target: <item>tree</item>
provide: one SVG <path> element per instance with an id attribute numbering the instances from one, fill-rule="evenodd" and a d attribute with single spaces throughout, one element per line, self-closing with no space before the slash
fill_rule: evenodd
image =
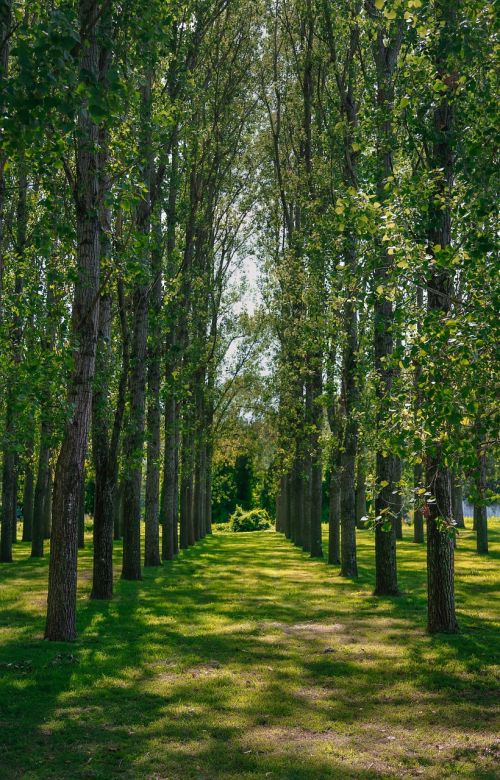
<path id="1" fill-rule="evenodd" d="M 76 608 L 78 500 L 80 496 L 90 417 L 92 383 L 94 371 L 97 337 L 100 264 L 100 234 L 98 192 L 98 127 L 90 112 L 88 100 L 84 99 L 79 107 L 76 146 L 76 178 L 74 184 L 74 196 L 77 227 L 77 278 L 75 284 L 72 317 L 72 333 L 74 348 L 74 365 L 68 389 L 68 407 L 70 413 L 56 466 L 53 506 L 53 514 L 47 616 L 45 631 L 46 638 L 53 641 L 70 641 L 76 638 Z M 79 13 L 81 42 L 79 59 L 80 81 L 89 90 L 98 82 L 98 66 L 99 48 L 97 40 L 97 28 L 100 5 L 89 0 L 80 0 Z"/>

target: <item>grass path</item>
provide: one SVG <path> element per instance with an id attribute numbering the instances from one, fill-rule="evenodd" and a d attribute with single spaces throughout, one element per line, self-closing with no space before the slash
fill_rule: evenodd
<path id="1" fill-rule="evenodd" d="M 117 582 L 116 597 L 110 604 L 89 603 L 91 550 L 81 551 L 79 591 L 79 640 L 71 646 L 42 641 L 48 563 L 29 561 L 27 545 L 15 545 L 16 562 L 0 567 L 0 778 L 45 778 L 118 778 L 172 780 L 313 780 L 416 777 L 433 778 L 496 778 L 499 722 L 495 720 L 495 653 L 500 647 L 498 627 L 493 620 L 497 595 L 500 522 L 494 521 L 490 557 L 476 557 L 471 532 L 462 535 L 457 553 L 457 598 L 461 635 L 429 638 L 425 633 L 425 551 L 405 541 L 398 548 L 403 597 L 377 600 L 372 596 L 373 540 L 369 532 L 358 532 L 360 577 L 356 583 L 344 581 L 322 561 L 312 561 L 275 533 L 233 534 L 218 532 L 168 565 L 147 571 L 141 583 Z"/>

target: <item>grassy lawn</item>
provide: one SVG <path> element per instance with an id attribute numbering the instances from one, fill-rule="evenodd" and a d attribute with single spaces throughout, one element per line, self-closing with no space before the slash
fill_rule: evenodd
<path id="1" fill-rule="evenodd" d="M 495 673 L 498 669 L 498 575 L 500 520 L 491 522 L 491 555 L 481 558 L 475 554 L 472 532 L 462 533 L 457 552 L 457 602 L 461 634 L 429 638 L 425 633 L 425 551 L 409 542 L 399 543 L 400 584 L 405 594 L 398 598 L 373 598 L 373 540 L 370 532 L 358 532 L 360 576 L 356 584 L 339 579 L 336 569 L 312 560 L 274 532 L 246 534 L 216 533 L 162 568 L 146 570 L 142 583 L 117 582 L 115 600 L 107 605 L 89 602 L 91 546 L 80 553 L 78 642 L 70 645 L 43 642 L 47 561 L 29 561 L 27 544 L 15 545 L 16 562 L 0 567 L 0 778 L 153 778 L 165 780 L 328 780 L 332 778 L 498 778 L 498 723 L 495 719 Z"/>

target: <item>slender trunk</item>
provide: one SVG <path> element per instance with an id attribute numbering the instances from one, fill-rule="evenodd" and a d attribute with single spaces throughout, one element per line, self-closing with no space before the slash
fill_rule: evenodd
<path id="1" fill-rule="evenodd" d="M 179 551 L 179 492 L 178 488 L 179 482 L 180 458 L 180 428 L 177 423 L 176 428 L 175 457 L 174 486 L 175 484 L 173 517 L 174 523 L 174 555 L 177 555 Z M 176 420 L 179 421 L 179 401 L 176 404 Z"/>
<path id="2" fill-rule="evenodd" d="M 82 105 L 78 117 L 76 178 L 75 193 L 77 232 L 77 279 L 75 283 L 72 319 L 72 331 L 74 347 L 74 364 L 68 390 L 68 408 L 72 410 L 66 426 L 56 467 L 53 506 L 53 522 L 49 574 L 48 603 L 45 635 L 48 640 L 70 641 L 76 638 L 76 605 L 78 522 L 78 510 L 90 418 L 92 388 L 97 338 L 99 281 L 100 267 L 98 183 L 98 129 L 90 114 L 86 105 Z M 80 55 L 80 78 L 84 82 L 97 81 L 99 52 L 96 36 L 96 28 L 100 5 L 92 0 L 80 0 L 79 9 L 81 34 Z"/>
<path id="3" fill-rule="evenodd" d="M 452 496 L 453 516 L 457 529 L 465 529 L 463 507 L 463 488 L 462 483 L 459 477 L 452 473 Z"/>
<path id="4" fill-rule="evenodd" d="M 111 461 L 108 422 L 110 409 L 109 404 L 109 379 L 112 368 L 111 336 L 112 328 L 112 305 L 111 294 L 101 294 L 100 302 L 97 359 L 92 401 L 92 449 L 95 477 L 94 517 L 93 524 L 93 573 L 91 599 L 111 599 L 113 592 L 113 572 L 112 557 L 113 553 L 114 489 L 112 474 L 113 465 Z M 110 256 L 103 252 L 103 258 Z"/>
<path id="5" fill-rule="evenodd" d="M 358 455 L 356 482 L 356 525 L 358 529 L 363 529 L 365 525 L 363 518 L 366 516 L 366 498 L 365 475 L 365 465 L 362 456 Z"/>
<path id="6" fill-rule="evenodd" d="M 340 452 L 336 451 L 332 460 L 332 468 L 330 478 L 329 517 L 329 535 L 328 558 L 328 564 L 337 565 L 341 564 L 340 555 L 340 521 L 341 505 L 340 482 Z"/>
<path id="7" fill-rule="evenodd" d="M 91 599 L 111 599 L 113 594 L 113 539 L 119 439 L 123 413 L 125 386 L 122 376 L 120 378 L 113 430 L 113 434 L 110 441 L 109 426 L 110 407 L 109 398 L 109 384 L 113 369 L 112 334 L 112 294 L 104 288 L 100 294 L 96 367 L 92 400 L 92 448 L 95 476 L 94 515 L 93 524 L 93 570 Z M 111 185 L 109 170 L 109 130 L 102 125 L 99 129 L 99 185 L 101 265 L 103 274 L 112 262 L 111 211 L 108 201 Z M 99 81 L 101 89 L 106 92 L 109 86 L 109 75 L 112 59 L 112 19 L 111 6 L 106 6 L 100 21 L 101 51 L 99 61 Z M 120 311 L 125 304 L 119 301 Z M 126 367 L 124 358 L 122 372 Z"/>
<path id="8" fill-rule="evenodd" d="M 28 442 L 25 455 L 26 459 L 24 478 L 23 499 L 23 529 L 22 540 L 28 543 L 32 541 L 33 518 L 34 504 L 34 477 L 33 466 L 34 444 L 32 437 Z"/>
<path id="9" fill-rule="evenodd" d="M 358 345 L 357 334 L 357 315 L 353 303 L 349 300 L 345 305 L 344 319 L 346 332 L 346 343 L 344 348 L 342 374 L 343 444 L 340 462 L 341 522 L 341 576 L 348 577 L 357 577 L 356 534 L 355 471 L 357 444 L 357 424 L 355 415 L 358 399 L 358 394 L 356 370 L 356 358 Z M 355 247 L 351 239 L 348 243 L 346 251 L 349 261 L 348 265 L 353 270 L 356 254 Z"/>
<path id="10" fill-rule="evenodd" d="M 427 470 L 427 482 L 435 501 L 428 505 L 427 544 L 428 614 L 428 632 L 455 633 L 458 629 L 455 613 L 454 580 L 454 544 L 453 537 L 448 531 L 448 522 L 452 516 L 450 470 L 440 466 L 441 460 L 438 455 L 430 458 Z"/>
<path id="11" fill-rule="evenodd" d="M 394 487 L 393 502 L 394 525 L 395 529 L 395 535 L 397 540 L 403 540 L 403 507 L 402 492 L 400 483 L 402 478 L 402 469 L 403 465 L 401 459 L 397 455 L 394 459 L 394 470 L 393 475 Z"/>
<path id="12" fill-rule="evenodd" d="M 3 0 L 0 4 L 0 116 L 4 116 L 5 110 L 5 102 L 6 88 L 8 77 L 9 56 L 10 50 L 10 37 L 12 17 L 12 0 Z M 7 160 L 7 156 L 2 148 L 0 151 L 0 323 L 2 322 L 3 316 L 3 297 L 4 275 L 4 220 L 6 187 L 5 182 L 5 167 Z"/>
<path id="13" fill-rule="evenodd" d="M 3 446 L 2 494 L 2 520 L 0 542 L 0 562 L 12 562 L 12 551 L 13 529 L 12 507 L 14 502 L 15 480 L 15 457 L 13 437 L 14 433 L 14 399 L 11 392 L 8 392 L 9 397 L 6 404 L 6 413 Z"/>
<path id="14" fill-rule="evenodd" d="M 424 543 L 424 516 L 417 498 L 419 489 L 423 488 L 424 476 L 424 469 L 421 460 L 414 464 L 413 473 L 414 498 L 413 502 L 414 508 L 414 515 L 413 519 L 414 531 L 414 543 Z M 421 410 L 422 404 L 422 390 L 421 386 L 422 366 L 418 361 L 415 366 L 413 383 L 415 400 L 414 405 L 414 415 L 415 427 L 417 430 L 418 422 L 418 415 Z M 423 309 L 423 288 L 417 285 L 416 298 L 417 312 Z M 417 333 L 421 331 L 420 316 L 417 323 Z"/>
<path id="15" fill-rule="evenodd" d="M 311 445 L 312 453 L 311 478 L 311 519 L 310 523 L 311 557 L 323 558 L 322 539 L 322 460 L 320 439 L 322 424 L 322 408 L 319 402 L 322 392 L 322 365 L 316 365 L 313 380 L 313 399 Z M 315 362 L 319 361 L 318 355 Z"/>
<path id="16" fill-rule="evenodd" d="M 345 342 L 343 352 L 341 386 L 341 399 L 343 423 L 342 450 L 340 462 L 341 558 L 341 575 L 347 577 L 357 577 L 356 535 L 355 466 L 357 446 L 357 429 L 356 412 L 358 401 L 357 373 L 358 327 L 354 296 L 348 298 L 344 306 L 343 319 Z M 356 3 L 352 11 L 349 35 L 349 44 L 345 61 L 342 65 L 342 75 L 338 60 L 331 6 L 327 0 L 323 0 L 322 6 L 331 59 L 334 66 L 341 115 L 345 121 L 345 129 L 342 141 L 344 158 L 343 180 L 346 188 L 358 189 L 358 152 L 354 147 L 354 134 L 358 121 L 358 103 L 355 96 L 355 76 L 354 58 L 359 46 L 358 16 L 361 4 Z M 349 285 L 356 278 L 358 239 L 352 227 L 344 235 L 344 257 Z"/>
<path id="17" fill-rule="evenodd" d="M 142 123 L 140 145 L 141 163 L 145 190 L 137 210 L 137 229 L 142 238 L 137 250 L 140 254 L 140 271 L 137 275 L 133 293 L 133 305 L 134 319 L 130 358 L 129 395 L 129 416 L 124 438 L 123 515 L 123 555 L 122 578 L 128 580 L 138 580 L 142 578 L 141 569 L 141 495 L 145 416 L 146 382 L 146 361 L 148 322 L 149 268 L 148 248 L 149 244 L 152 176 L 151 115 L 152 108 L 151 77 L 149 72 L 141 89 L 141 119 Z"/>
<path id="18" fill-rule="evenodd" d="M 192 442 L 192 433 L 184 431 L 182 436 L 181 459 L 180 498 L 180 545 L 181 549 L 185 549 L 189 546 L 194 543 L 194 534 L 192 513 L 193 497 L 192 493 L 193 481 Z M 187 420 L 185 415 L 183 422 L 184 425 L 191 425 L 191 422 Z"/>
<path id="19" fill-rule="evenodd" d="M 53 471 L 49 462 L 47 474 L 47 483 L 44 501 L 43 512 L 43 517 L 44 539 L 50 539 L 52 531 L 52 515 L 53 493 Z"/>
<path id="20" fill-rule="evenodd" d="M 116 484 L 116 490 L 113 511 L 113 537 L 115 541 L 119 541 L 122 539 L 123 531 L 123 479 L 119 478 Z"/>
<path id="21" fill-rule="evenodd" d="M 292 506 L 293 512 L 293 524 L 294 536 L 291 538 L 296 546 L 302 547 L 303 539 L 304 507 L 304 491 L 303 464 L 302 460 L 297 457 L 293 469 L 293 502 Z"/>
<path id="22" fill-rule="evenodd" d="M 111 486 L 113 494 L 113 535 L 115 540 L 122 539 L 123 525 L 123 478 L 120 479 L 119 470 L 119 457 L 123 422 L 125 411 L 130 362 L 130 335 L 128 325 L 123 281 L 120 276 L 117 285 L 117 290 L 122 340 L 122 365 L 120 375 L 115 413 L 110 445 L 109 461 L 111 468 Z"/>
<path id="23" fill-rule="evenodd" d="M 178 364 L 176 354 L 178 331 L 176 301 L 172 301 L 169 308 L 169 315 L 170 326 L 167 339 L 165 367 L 166 385 L 164 449 L 162 492 L 160 510 L 162 525 L 162 560 L 172 560 L 178 551 L 177 527 L 178 475 L 178 403 L 176 399 L 175 372 Z M 167 224 L 166 250 L 167 260 L 167 284 L 172 284 L 178 270 L 175 254 L 176 243 L 177 204 L 179 181 L 179 131 L 177 122 L 173 128 L 171 142 L 171 162 L 166 216 Z M 171 72 L 171 98 L 175 96 L 176 74 L 174 57 Z"/>
<path id="24" fill-rule="evenodd" d="M 375 534 L 375 595 L 398 595 L 397 579 L 396 545 L 398 510 L 395 494 L 397 477 L 398 459 L 393 453 L 386 454 L 385 449 L 379 445 L 376 461 L 377 496 L 375 500 L 375 512 L 377 519 Z M 374 52 L 377 77 L 377 115 L 378 121 L 377 144 L 377 193 L 379 201 L 383 203 L 387 198 L 386 186 L 390 185 L 393 168 L 392 160 L 394 143 L 392 121 L 394 94 L 394 74 L 401 45 L 401 32 L 397 23 L 396 34 L 391 28 L 388 33 L 385 25 L 378 29 Z M 377 392 L 378 405 L 377 412 L 377 428 L 381 436 L 387 413 L 392 401 L 393 380 L 395 371 L 391 363 L 394 346 L 394 308 L 387 289 L 392 265 L 386 243 L 378 242 L 378 263 L 374 276 L 376 295 L 374 311 L 374 341 L 375 369 L 378 375 Z"/>
<path id="25" fill-rule="evenodd" d="M 414 503 L 414 513 L 413 517 L 414 533 L 414 537 L 413 541 L 416 543 L 424 543 L 424 518 L 423 513 L 417 500 L 415 498 Z M 414 491 L 416 491 L 422 487 L 423 479 L 423 468 L 421 463 L 414 464 L 413 475 Z"/>
<path id="26" fill-rule="evenodd" d="M 42 418 L 41 429 L 41 439 L 34 499 L 32 542 L 31 557 L 43 557 L 44 553 L 44 508 L 47 494 L 50 456 L 50 450 L 47 444 L 49 433 L 49 429 L 48 422 Z"/>
<path id="27" fill-rule="evenodd" d="M 487 508 L 486 503 L 486 453 L 484 449 L 480 444 L 478 448 L 476 473 L 475 484 L 476 499 L 474 503 L 474 517 L 476 528 L 476 545 L 478 554 L 488 554 L 488 548 Z"/>
<path id="28" fill-rule="evenodd" d="M 12 498 L 12 505 L 11 509 L 12 513 L 12 543 L 17 543 L 18 539 L 17 526 L 17 521 L 18 519 L 17 514 L 18 504 L 17 500 L 18 494 L 18 474 L 19 458 L 16 453 L 14 461 L 14 480 Z"/>
<path id="29" fill-rule="evenodd" d="M 150 310 L 150 337 L 148 349 L 148 395 L 147 428 L 148 433 L 145 502 L 145 566 L 156 566 L 161 565 L 159 532 L 160 498 L 160 401 L 161 355 L 162 338 L 160 322 L 162 299 L 162 265 L 161 228 L 158 222 L 155 233 L 155 245 L 152 252 L 151 272 L 152 276 Z"/>
<path id="30" fill-rule="evenodd" d="M 206 470 L 205 511 L 206 533 L 211 535 L 212 531 L 212 485 L 213 453 L 214 449 L 213 440 L 213 419 L 214 415 L 213 402 L 213 388 L 214 380 L 213 371 L 209 370 L 208 377 L 207 397 L 206 420 Z"/>
<path id="31" fill-rule="evenodd" d="M 178 489 L 176 470 L 176 446 L 177 442 L 176 429 L 177 424 L 176 415 L 176 401 L 173 394 L 166 399 L 165 410 L 165 445 L 163 471 L 162 496 L 162 516 L 163 520 L 162 539 L 162 560 L 172 560 L 175 555 L 174 534 L 176 530 L 176 497 Z"/>
<path id="32" fill-rule="evenodd" d="M 27 229 L 27 178 L 25 161 L 21 159 L 19 166 L 18 196 L 16 214 L 16 234 L 15 249 L 18 262 L 15 273 L 14 290 L 17 306 L 13 315 L 8 350 L 11 354 L 12 366 L 6 398 L 5 424 L 3 442 L 2 501 L 2 523 L 0 539 L 0 561 L 7 562 L 12 561 L 12 543 L 17 541 L 17 472 L 18 458 L 16 452 L 18 433 L 16 422 L 17 385 L 19 368 L 22 358 L 21 350 L 23 333 L 22 308 L 21 298 L 24 286 L 24 280 L 22 274 L 22 261 L 25 250 Z M 0 31 L 2 26 L 1 19 L 5 13 L 0 10 Z M 0 166 L 3 174 L 3 163 L 0 158 Z M 4 64 L 0 61 L 0 71 Z M 0 244 L 0 254 L 3 248 Z"/>
<path id="33" fill-rule="evenodd" d="M 83 473 L 80 487 L 80 491 L 78 507 L 78 538 L 77 543 L 78 549 L 84 549 L 85 545 L 85 492 L 86 482 L 85 469 Z"/>
<path id="34" fill-rule="evenodd" d="M 428 577 L 428 629 L 430 633 L 445 632 L 452 633 L 458 630 L 455 612 L 454 585 L 454 545 L 450 530 L 452 525 L 451 486 L 450 470 L 442 453 L 442 444 L 438 439 L 432 445 L 427 464 L 427 480 L 428 488 L 436 499 L 430 506 L 427 525 Z M 430 199 L 429 212 L 429 252 L 434 252 L 435 245 L 444 250 L 451 246 L 451 199 L 453 187 L 453 107 L 447 90 L 440 98 L 434 111 L 433 140 L 431 154 L 431 166 L 436 173 L 433 192 Z M 436 4 L 436 14 L 439 25 L 435 41 L 435 59 L 436 75 L 444 84 L 450 81 L 449 69 L 453 64 L 451 54 L 455 44 L 454 38 L 458 29 L 456 14 L 457 4 L 452 0 L 440 0 Z M 432 265 L 427 288 L 428 310 L 436 320 L 448 317 L 453 281 L 450 271 L 437 263 Z"/>

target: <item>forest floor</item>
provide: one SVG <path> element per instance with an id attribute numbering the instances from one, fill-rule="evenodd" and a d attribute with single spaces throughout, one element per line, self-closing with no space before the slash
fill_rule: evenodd
<path id="1" fill-rule="evenodd" d="M 298 551 L 280 535 L 269 532 L 237 534 L 217 532 L 164 567 L 146 570 L 140 583 L 118 582 L 112 603 L 90 603 L 91 541 L 80 554 L 78 640 L 72 645 L 43 642 L 48 560 L 31 561 L 27 544 L 15 545 L 15 563 L 0 568 L 0 775 L 4 780 L 40 778 L 117 778 L 171 780 L 313 780 L 417 777 L 430 778 L 497 778 L 499 748 L 494 654 L 500 650 L 498 627 L 494 622 L 500 551 L 500 519 L 490 522 L 491 555 L 477 557 L 471 531 L 462 532 L 457 551 L 457 602 L 461 634 L 431 637 L 425 634 L 425 550 L 406 540 L 398 545 L 402 597 L 373 598 L 373 539 L 370 532 L 358 532 L 360 577 L 354 584 L 340 578 L 335 569 Z"/>

